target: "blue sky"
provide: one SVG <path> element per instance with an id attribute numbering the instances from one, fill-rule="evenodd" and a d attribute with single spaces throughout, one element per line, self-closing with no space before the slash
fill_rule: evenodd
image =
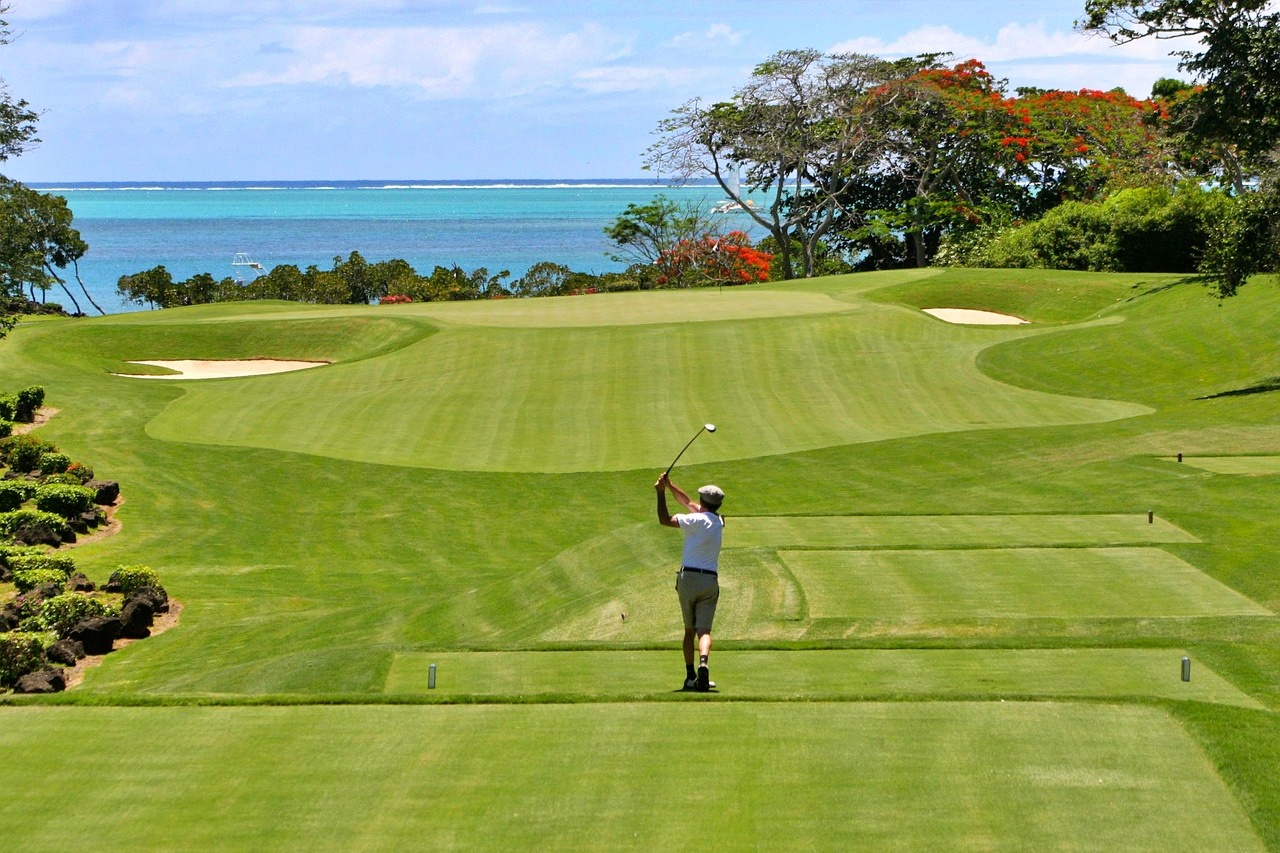
<path id="1" fill-rule="evenodd" d="M 41 110 L 41 147 L 0 166 L 5 175 L 28 181 L 253 180 L 644 177 L 642 161 L 657 122 L 688 98 L 722 99 L 747 80 L 754 65 L 780 50 L 796 48 L 860 52 L 889 57 L 944 51 L 980 60 L 1011 84 L 1070 89 L 1120 87 L 1144 97 L 1159 76 L 1179 76 L 1169 49 L 1188 46 L 1148 40 L 1121 47 L 1073 31 L 1085 0 L 1020 2 L 997 0 L 689 0 L 456 2 L 439 0 L 8 0 L 13 43 L 0 48 L 0 72 L 12 95 Z"/>

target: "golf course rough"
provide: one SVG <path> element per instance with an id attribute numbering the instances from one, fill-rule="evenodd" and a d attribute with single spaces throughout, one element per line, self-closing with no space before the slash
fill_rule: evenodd
<path id="1" fill-rule="evenodd" d="M 1254 392 L 1280 373 L 1274 334 L 1280 288 L 1253 285 L 1220 304 L 1177 277 L 929 269 L 703 291 L 380 307 L 240 304 L 22 324 L 0 343 L 0 384 L 41 383 L 62 411 L 39 429 L 67 453 L 99 463 L 128 489 L 117 535 L 77 547 L 76 563 L 97 580 L 119 564 L 163 565 L 167 590 L 187 605 L 177 627 L 109 656 L 78 688 L 53 698 L 0 696 L 1 812 L 18 850 L 117 849 L 336 849 L 685 848 L 710 835 L 727 847 L 880 850 L 1280 850 L 1280 685 L 1279 479 L 1261 468 L 1224 474 L 1171 459 L 1273 457 L 1280 452 L 1280 394 Z M 683 694 L 673 582 L 680 546 L 653 521 L 652 481 L 698 426 L 715 422 L 672 471 L 679 485 L 722 484 L 728 518 L 711 694 Z M 111 373 L 160 371 L 129 360 L 259 359 L 331 362 L 323 368 L 268 376 L 145 383 Z M 965 327 L 920 313 L 941 304 L 1028 318 L 1021 326 Z M 30 819 L 68 790 L 79 792 L 77 821 Z M 689 757 L 696 750 L 714 769 L 691 801 Z M 715 371 L 691 368 L 714 351 Z"/>

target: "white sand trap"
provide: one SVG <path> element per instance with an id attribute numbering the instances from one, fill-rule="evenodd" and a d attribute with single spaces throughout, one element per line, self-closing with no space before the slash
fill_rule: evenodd
<path id="1" fill-rule="evenodd" d="M 971 309 L 931 308 L 922 310 L 926 313 L 950 323 L 980 325 L 1008 325 L 1025 324 L 1029 322 L 1017 317 L 994 312 Z"/>
<path id="2" fill-rule="evenodd" d="M 329 362 L 307 361 L 294 361 L 267 359 L 249 359 L 245 360 L 176 360 L 130 361 L 129 363 L 157 366 L 179 371 L 175 374 L 115 374 L 132 378 L 169 380 L 182 379 L 232 378 L 263 375 L 301 370 L 325 365 Z"/>

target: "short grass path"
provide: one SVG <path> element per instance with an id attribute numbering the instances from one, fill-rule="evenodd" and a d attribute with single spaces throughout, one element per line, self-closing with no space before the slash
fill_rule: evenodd
<path id="1" fill-rule="evenodd" d="M 1179 461 L 1186 465 L 1219 474 L 1227 474 L 1257 476 L 1280 474 L 1280 455 L 1248 455 L 1246 456 L 1188 456 Z M 1166 461 L 1173 461 L 1177 457 L 1165 457 Z"/>
<path id="2" fill-rule="evenodd" d="M 957 619 L 976 617 L 1019 618 L 1062 618 L 1244 616 L 1269 616 L 1273 613 L 1161 548 L 1024 548 L 956 550 L 782 551 L 779 556 L 802 584 L 810 618 Z"/>
<path id="3" fill-rule="evenodd" d="M 1197 538 L 1158 516 L 1151 520 L 1145 511 L 1128 514 L 924 515 L 890 515 L 731 517 L 726 539 L 726 548 L 793 547 L 818 548 L 999 547 L 1066 545 L 1115 545 L 1196 542 Z"/>
<path id="4" fill-rule="evenodd" d="M 218 708 L 0 708 L 0 752 L 24 759 L 0 764 L 0 819 L 28 853 L 82 849 L 127 850 L 307 851 L 701 849 L 716 849 L 963 850 L 1206 851 L 1253 853 L 1264 849 L 1240 806 L 1196 743 L 1166 711 L 1144 706 L 1006 702 L 908 703 L 655 703 L 523 706 Z M 52 790 L 74 797 L 74 816 L 44 820 Z"/>
<path id="5" fill-rule="evenodd" d="M 1197 701 L 1260 708 L 1259 704 L 1205 666 L 1193 662 L 1191 681 L 1181 681 L 1182 651 L 1166 649 L 897 649 L 865 650 L 724 651 L 713 654 L 713 673 L 720 695 L 737 699 L 937 697 L 1139 697 Z M 477 652 L 403 653 L 395 657 L 385 686 L 388 694 L 422 694 L 444 699 L 469 696 L 637 698 L 679 695 L 695 701 L 704 698 L 695 693 L 682 693 L 683 666 L 678 651 Z M 436 689 L 429 688 L 429 666 L 436 663 Z"/>

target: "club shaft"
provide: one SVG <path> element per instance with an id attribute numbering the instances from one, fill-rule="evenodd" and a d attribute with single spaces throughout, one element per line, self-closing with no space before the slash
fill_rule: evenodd
<path id="1" fill-rule="evenodd" d="M 705 426 L 693 436 L 676 457 L 666 470 L 665 474 L 668 475 L 678 460 L 694 441 L 705 431 L 706 427 Z"/>

